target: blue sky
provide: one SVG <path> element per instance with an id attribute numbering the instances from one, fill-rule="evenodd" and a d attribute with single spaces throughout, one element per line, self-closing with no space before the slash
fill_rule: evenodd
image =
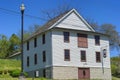
<path id="1" fill-rule="evenodd" d="M 84 17 L 89 18 L 87 19 L 92 19 L 98 23 L 99 25 L 102 24 L 106 23 L 110 23 L 116 26 L 116 29 L 119 33 L 120 31 L 120 0 L 87 0 L 0 0 L 0 34 L 4 34 L 8 36 L 9 38 L 11 35 L 11 34 L 15 33 L 17 34 L 21 28 L 21 21 L 20 10 L 20 6 L 22 2 L 24 3 L 26 8 L 25 9 L 25 14 L 27 14 L 35 16 L 42 18 L 44 18 L 42 11 L 44 10 L 48 10 L 53 9 L 61 5 L 65 5 L 66 4 L 73 8 L 77 9 L 80 14 Z M 45 21 L 41 19 L 33 18 L 25 16 L 24 23 L 24 29 L 26 29 L 30 26 L 31 26 L 35 24 L 43 24 Z M 111 54 L 111 56 L 117 55 L 117 51 L 112 51 Z M 17 12 L 19 12 L 19 14 L 14 13 L 14 12 L 3 10 L 4 9 L 11 10 Z"/>

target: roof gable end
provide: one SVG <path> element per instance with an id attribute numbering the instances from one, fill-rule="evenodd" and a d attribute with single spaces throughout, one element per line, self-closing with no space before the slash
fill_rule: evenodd
<path id="1" fill-rule="evenodd" d="M 54 27 L 63 28 L 74 29 L 77 30 L 75 29 L 80 30 L 91 31 L 95 32 L 95 31 L 85 20 L 81 15 L 80 17 L 80 14 L 74 9 L 71 10 L 67 13 L 55 23 L 50 27 L 48 28 L 50 29 Z"/>

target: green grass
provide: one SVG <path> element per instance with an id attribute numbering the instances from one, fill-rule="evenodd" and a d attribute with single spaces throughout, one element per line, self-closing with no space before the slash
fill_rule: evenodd
<path id="1" fill-rule="evenodd" d="M 48 79 L 40 78 L 33 78 L 35 79 L 29 78 L 24 78 L 27 80 L 46 80 Z M 0 78 L 0 80 L 20 80 L 17 78 Z"/>
<path id="2" fill-rule="evenodd" d="M 17 69 L 21 69 L 21 66 L 20 68 L 21 64 L 21 61 L 17 60 L 14 60 L 10 59 L 12 60 L 8 59 L 0 59 L 0 71 L 4 71 L 7 70 L 5 71 Z"/>
<path id="3" fill-rule="evenodd" d="M 120 78 L 114 77 L 112 77 L 112 80 L 120 80 Z"/>

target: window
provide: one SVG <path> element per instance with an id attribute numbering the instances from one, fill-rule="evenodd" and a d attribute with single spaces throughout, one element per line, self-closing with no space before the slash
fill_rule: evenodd
<path id="1" fill-rule="evenodd" d="M 37 38 L 34 38 L 34 47 L 37 47 Z"/>
<path id="2" fill-rule="evenodd" d="M 46 78 L 46 71 L 47 70 L 43 69 L 43 77 Z"/>
<path id="3" fill-rule="evenodd" d="M 64 42 L 69 42 L 69 32 L 63 32 L 64 38 Z"/>
<path id="4" fill-rule="evenodd" d="M 43 51 L 43 62 L 46 62 L 46 53 L 47 52 Z"/>
<path id="5" fill-rule="evenodd" d="M 45 44 L 45 34 L 43 34 L 42 37 L 42 43 Z"/>
<path id="6" fill-rule="evenodd" d="M 27 50 L 29 50 L 29 41 L 27 41 Z"/>
<path id="7" fill-rule="evenodd" d="M 34 57 L 34 63 L 36 66 L 37 62 L 37 54 L 35 54 Z"/>
<path id="8" fill-rule="evenodd" d="M 64 52 L 64 60 L 66 61 L 70 61 L 70 50 L 69 49 L 65 49 Z"/>
<path id="9" fill-rule="evenodd" d="M 88 47 L 87 34 L 82 34 L 78 33 L 78 47 L 87 48 Z"/>
<path id="10" fill-rule="evenodd" d="M 86 62 L 86 51 L 81 51 L 81 62 Z"/>
<path id="11" fill-rule="evenodd" d="M 101 57 L 100 52 L 96 52 L 96 62 L 101 62 Z"/>
<path id="12" fill-rule="evenodd" d="M 35 71 L 34 74 L 35 77 L 39 77 L 39 71 Z"/>
<path id="13" fill-rule="evenodd" d="M 100 36 L 98 35 L 93 36 L 95 37 L 95 45 L 100 45 Z"/>
<path id="14" fill-rule="evenodd" d="M 29 57 L 27 57 L 27 67 L 29 67 Z"/>

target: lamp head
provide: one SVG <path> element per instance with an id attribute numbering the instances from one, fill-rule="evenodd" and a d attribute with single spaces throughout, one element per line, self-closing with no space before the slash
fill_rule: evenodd
<path id="1" fill-rule="evenodd" d="M 22 3 L 20 8 L 22 12 L 23 11 L 25 10 L 25 7 L 23 3 Z"/>

